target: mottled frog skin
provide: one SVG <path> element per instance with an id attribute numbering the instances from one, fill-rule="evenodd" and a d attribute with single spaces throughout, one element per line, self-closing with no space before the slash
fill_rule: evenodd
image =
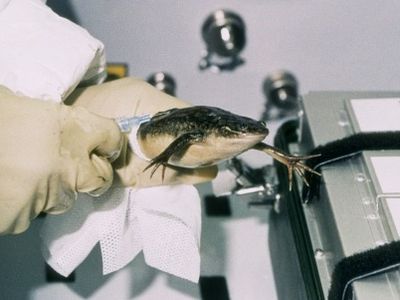
<path id="1" fill-rule="evenodd" d="M 257 121 L 247 117 L 237 115 L 225 110 L 216 107 L 202 106 L 193 106 L 191 107 L 177 109 L 175 108 L 155 114 L 150 121 L 141 125 L 139 132 L 142 139 L 149 135 L 156 135 L 167 134 L 176 138 L 182 134 L 200 130 L 203 134 L 204 138 L 213 135 L 217 137 L 234 138 L 245 135 L 252 134 L 257 134 L 265 137 L 269 132 L 264 122 Z"/>

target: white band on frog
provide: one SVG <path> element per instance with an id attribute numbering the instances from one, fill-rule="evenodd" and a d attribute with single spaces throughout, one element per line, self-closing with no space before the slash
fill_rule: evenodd
<path id="1" fill-rule="evenodd" d="M 139 144 L 137 137 L 138 130 L 140 126 L 140 124 L 133 126 L 131 131 L 128 136 L 129 143 L 134 153 L 141 159 L 147 161 L 151 161 L 151 159 L 146 156 L 142 151 Z"/>
<path id="2" fill-rule="evenodd" d="M 149 114 L 146 115 L 130 117 L 123 117 L 115 119 L 116 122 L 120 129 L 124 133 L 129 133 L 128 136 L 129 143 L 134 153 L 140 158 L 146 161 L 151 161 L 142 151 L 139 144 L 137 137 L 137 133 L 140 126 L 142 124 L 150 121 L 151 117 Z"/>

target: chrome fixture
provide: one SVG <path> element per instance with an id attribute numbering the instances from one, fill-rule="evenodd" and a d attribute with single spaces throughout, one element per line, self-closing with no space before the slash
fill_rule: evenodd
<path id="1" fill-rule="evenodd" d="M 245 62 L 239 55 L 244 48 L 246 42 L 245 25 L 241 17 L 237 14 L 231 11 L 219 9 L 208 16 L 202 27 L 202 37 L 206 45 L 206 49 L 203 54 L 199 64 L 200 70 L 204 70 L 209 68 L 214 71 L 232 70 Z"/>
<path id="2" fill-rule="evenodd" d="M 267 99 L 265 117 L 262 119 L 274 119 L 287 116 L 292 114 L 297 111 L 298 107 L 298 84 L 297 80 L 293 74 L 287 71 L 282 70 L 278 70 L 270 74 L 265 80 L 263 84 L 263 90 L 265 95 Z"/>
<path id="3" fill-rule="evenodd" d="M 154 86 L 159 90 L 164 92 L 172 96 L 175 96 L 176 86 L 175 80 L 174 79 L 170 74 L 163 72 L 156 72 L 158 73 L 154 73 L 148 77 L 147 82 Z"/>

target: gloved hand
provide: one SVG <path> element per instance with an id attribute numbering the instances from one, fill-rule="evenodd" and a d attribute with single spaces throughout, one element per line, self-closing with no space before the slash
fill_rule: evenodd
<path id="1" fill-rule="evenodd" d="M 186 107 L 190 105 L 183 101 L 159 91 L 152 86 L 139 79 L 131 78 L 125 78 L 94 86 L 75 90 L 65 102 L 75 107 L 82 106 L 90 111 L 105 117 L 114 118 L 126 116 L 150 114 L 176 107 L 177 108 Z M 126 137 L 121 156 L 113 165 L 116 175 L 116 182 L 120 182 L 124 186 L 144 187 L 165 184 L 176 184 L 180 183 L 193 184 L 211 180 L 217 175 L 217 167 L 214 166 L 205 168 L 191 169 L 173 167 L 167 167 L 165 172 L 164 181 L 161 175 L 162 168 L 158 169 L 150 179 L 150 171 L 142 172 L 150 162 L 141 159 L 133 153 L 127 144 L 128 142 Z"/>
<path id="2" fill-rule="evenodd" d="M 58 213 L 64 212 L 73 204 L 77 192 L 86 192 L 97 195 L 105 191 L 111 184 L 113 180 L 113 173 L 109 160 L 118 156 L 121 148 L 123 139 L 118 127 L 114 121 L 91 114 L 83 108 L 75 108 L 56 103 L 45 102 L 17 96 L 4 87 L 0 87 L 0 200 L 0 233 L 20 233 L 28 228 L 31 220 L 41 212 Z"/>

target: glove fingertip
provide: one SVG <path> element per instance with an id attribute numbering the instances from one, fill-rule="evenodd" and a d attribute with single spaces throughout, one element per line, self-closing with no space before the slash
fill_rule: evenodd
<path id="1" fill-rule="evenodd" d="M 89 195 L 97 197 L 105 193 L 111 186 L 113 182 L 113 170 L 110 163 L 106 159 L 95 154 L 92 154 L 89 160 L 85 163 L 81 164 L 78 174 L 77 185 L 77 191 L 80 192 L 88 193 Z"/>

